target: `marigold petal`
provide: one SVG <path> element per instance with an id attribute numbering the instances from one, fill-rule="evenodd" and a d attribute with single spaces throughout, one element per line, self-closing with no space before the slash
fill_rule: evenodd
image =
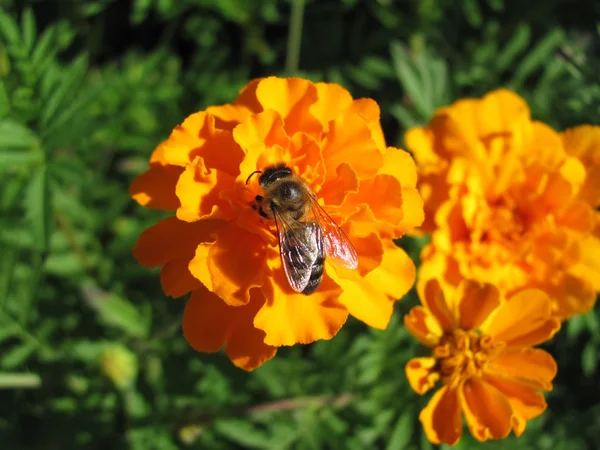
<path id="1" fill-rule="evenodd" d="M 268 110 L 252 116 L 234 128 L 233 133 L 234 140 L 239 144 L 246 154 L 244 158 L 244 164 L 249 156 L 248 154 L 250 150 L 256 148 L 257 145 L 263 145 L 268 148 L 277 145 L 285 148 L 289 143 L 289 139 L 284 129 L 284 120 L 280 113 L 274 110 Z M 258 166 L 254 164 L 255 169 Z"/>
<path id="2" fill-rule="evenodd" d="M 243 88 L 240 91 L 237 98 L 233 104 L 227 104 L 219 106 L 213 106 L 206 109 L 206 112 L 215 117 L 215 126 L 220 129 L 232 131 L 236 125 L 247 120 L 252 115 L 260 112 L 263 110 L 256 96 L 256 90 L 258 85 L 262 78 L 258 78 L 251 81 Z"/>
<path id="3" fill-rule="evenodd" d="M 555 319 L 551 317 L 551 304 L 548 295 L 539 289 L 526 289 L 510 297 L 506 302 L 499 306 L 486 322 L 480 327 L 483 332 L 492 336 L 499 341 L 504 341 L 507 345 L 517 346 L 536 345 L 547 340 L 555 334 L 560 327 L 560 323 Z"/>
<path id="4" fill-rule="evenodd" d="M 215 232 L 215 241 L 211 243 L 202 243 L 197 246 L 196 253 L 189 265 L 190 272 L 206 286 L 210 291 L 215 293 L 229 305 L 236 306 L 248 303 L 250 296 L 250 289 L 254 287 L 261 287 L 265 267 L 266 249 L 263 241 L 258 235 L 248 232 L 233 222 L 228 222 Z"/>
<path id="5" fill-rule="evenodd" d="M 494 285 L 487 283 L 482 283 L 472 280 L 466 280 L 459 285 L 457 294 L 458 298 L 458 321 L 458 327 L 464 330 L 469 330 L 476 329 L 479 325 L 485 321 L 490 314 L 500 303 L 500 295 L 498 290 Z"/>
<path id="6" fill-rule="evenodd" d="M 429 357 L 421 357 L 419 358 L 412 358 L 407 364 L 405 369 L 407 378 L 412 389 L 419 394 L 422 395 L 429 391 L 440 380 L 440 374 L 435 368 L 437 362 L 435 358 Z"/>
<path id="7" fill-rule="evenodd" d="M 239 172 L 239 167 L 244 155 L 242 149 L 234 140 L 231 132 L 217 129 L 215 125 L 215 117 L 203 111 L 188 116 L 181 125 L 177 126 L 172 132 L 165 145 L 165 159 L 172 165 L 185 166 L 197 157 L 202 157 L 207 168 L 221 170 L 235 177 Z"/>
<path id="8" fill-rule="evenodd" d="M 460 439 L 462 435 L 462 421 L 460 411 L 459 399 L 456 390 L 451 390 L 446 386 L 442 386 L 433 396 L 427 405 L 420 413 L 419 419 L 430 442 L 437 444 L 445 443 L 449 445 L 455 445 Z"/>
<path id="9" fill-rule="evenodd" d="M 424 291 L 421 297 L 421 302 L 431 313 L 434 316 L 442 330 L 446 332 L 451 331 L 455 325 L 454 316 L 442 290 L 439 281 L 436 279 L 432 279 L 427 281 L 424 287 Z"/>
<path id="10" fill-rule="evenodd" d="M 398 230 L 401 235 L 411 232 L 417 227 L 421 226 L 425 220 L 424 203 L 420 194 L 416 188 L 408 186 L 402 188 L 402 206 L 403 216 L 397 227 Z"/>
<path id="11" fill-rule="evenodd" d="M 324 131 L 328 130 L 330 121 L 333 120 L 343 113 L 352 105 L 353 99 L 350 93 L 343 87 L 335 83 L 321 83 L 314 84 L 317 90 L 317 101 L 310 106 L 310 111 L 313 116 L 321 122 Z"/>
<path id="12" fill-rule="evenodd" d="M 459 388 L 460 392 L 460 401 L 465 418 L 472 435 L 479 441 L 485 441 L 489 439 L 497 439 L 504 438 L 510 433 L 512 426 L 512 409 L 507 399 L 495 387 L 476 378 L 471 378 L 463 383 Z"/>
<path id="13" fill-rule="evenodd" d="M 253 321 L 256 311 L 262 306 L 260 294 L 247 305 L 236 307 L 230 307 L 214 294 L 210 292 L 204 287 L 193 292 L 185 308 L 183 319 L 183 332 L 186 339 L 193 348 L 198 351 L 211 353 L 216 352 L 225 344 L 225 350 L 228 356 L 235 365 L 245 370 L 252 370 L 273 357 L 277 349 L 264 343 L 264 332 L 253 327 Z"/>
<path id="14" fill-rule="evenodd" d="M 322 149 L 322 153 L 326 164 L 327 177 L 334 177 L 338 166 L 343 163 L 347 163 L 353 168 L 359 179 L 363 180 L 371 178 L 376 174 L 383 164 L 383 156 L 371 136 L 371 132 L 365 120 L 358 115 L 344 115 L 330 122 L 329 130 L 325 135 L 325 141 Z"/>
<path id="15" fill-rule="evenodd" d="M 552 381 L 556 375 L 557 371 L 557 366 L 555 361 L 551 355 L 544 350 L 531 348 L 511 348 L 509 347 L 489 361 L 489 364 L 486 370 L 490 373 L 523 382 L 529 383 L 532 387 L 542 390 L 552 390 Z"/>
<path id="16" fill-rule="evenodd" d="M 538 392 L 529 384 L 507 379 L 497 376 L 488 375 L 485 376 L 485 382 L 493 386 L 499 391 L 506 396 L 511 406 L 513 413 L 513 430 L 516 436 L 521 436 L 525 429 L 527 421 L 532 419 L 540 415 L 547 408 L 547 404 L 542 393 Z"/>
<path id="17" fill-rule="evenodd" d="M 416 270 L 413 263 L 404 250 L 393 245 L 386 245 L 380 264 L 365 276 L 360 276 L 355 280 L 345 279 L 337 276 L 335 271 L 328 271 L 336 283 L 342 287 L 343 291 L 339 298 L 340 303 L 344 304 L 351 315 L 372 327 L 380 329 L 386 329 L 393 312 L 394 301 L 405 295 L 413 285 L 416 275 Z"/>
<path id="18" fill-rule="evenodd" d="M 378 103 L 372 99 L 368 98 L 354 100 L 346 114 L 357 114 L 362 117 L 366 121 L 371 132 L 371 137 L 379 149 L 384 152 L 386 148 L 386 144 L 380 120 L 380 109 Z"/>
<path id="19" fill-rule="evenodd" d="M 383 164 L 377 174 L 387 174 L 393 176 L 398 179 L 403 188 L 408 187 L 416 187 L 417 179 L 417 173 L 414 160 L 410 154 L 404 150 L 392 147 L 388 147 L 383 160 Z"/>
<path id="20" fill-rule="evenodd" d="M 568 269 L 574 273 L 562 273 L 557 282 L 552 280 L 541 280 L 539 287 L 551 296 L 552 304 L 552 313 L 555 318 L 564 321 L 574 315 L 587 313 L 592 309 L 596 301 L 597 293 L 593 287 L 591 279 L 579 277 L 588 271 L 586 270 L 581 270 L 585 267 L 577 263 L 573 265 Z M 593 281 L 597 283 L 597 279 Z"/>
<path id="21" fill-rule="evenodd" d="M 287 134 L 291 136 L 299 131 L 311 134 L 321 132 L 322 128 L 321 124 L 310 112 L 310 106 L 317 101 L 317 89 L 313 83 L 307 80 L 296 78 L 285 78 L 269 77 L 260 81 L 257 88 L 256 93 L 258 99 L 265 111 L 271 109 L 278 112 L 283 118 L 285 123 L 284 128 Z"/>
<path id="22" fill-rule="evenodd" d="M 358 206 L 362 204 L 367 205 L 377 220 L 384 222 L 388 225 L 387 228 L 391 226 L 397 226 L 404 217 L 403 205 L 402 188 L 399 181 L 393 176 L 385 174 L 380 174 L 371 179 L 367 180 L 361 181 L 358 192 L 354 193 L 349 193 L 341 209 L 342 214 L 348 216 L 353 212 L 357 210 Z M 380 197 L 382 193 L 385 193 L 384 199 Z"/>
<path id="23" fill-rule="evenodd" d="M 169 261 L 160 269 L 160 279 L 162 288 L 165 294 L 174 298 L 180 297 L 191 291 L 201 288 L 201 282 L 193 276 L 189 270 L 188 266 L 194 255 L 194 252 L 189 252 L 187 256 Z"/>
<path id="24" fill-rule="evenodd" d="M 426 309 L 417 305 L 411 309 L 404 317 L 404 323 L 407 330 L 417 339 L 423 344 L 428 347 L 436 346 L 444 332 L 434 316 Z"/>
<path id="25" fill-rule="evenodd" d="M 254 326 L 266 332 L 265 343 L 274 346 L 290 346 L 298 343 L 305 344 L 322 339 L 326 340 L 332 338 L 346 321 L 349 311 L 337 300 L 342 290 L 326 273 L 317 291 L 309 296 L 294 292 L 291 288 L 280 265 L 274 262 L 272 276 L 267 279 L 262 289 L 267 301 L 257 314 L 254 321 Z"/>
<path id="26" fill-rule="evenodd" d="M 430 165 L 436 165 L 440 160 L 439 155 L 434 151 L 433 142 L 434 137 L 432 131 L 428 128 L 416 127 L 410 129 L 405 133 L 404 138 L 407 147 L 411 152 L 418 164 L 420 168 L 425 168 Z"/>
<path id="27" fill-rule="evenodd" d="M 191 222 L 212 217 L 222 217 L 226 215 L 222 212 L 227 210 L 227 208 L 216 211 L 220 203 L 222 204 L 221 195 L 224 190 L 233 190 L 234 186 L 235 178 L 228 173 L 209 169 L 204 164 L 203 159 L 196 157 L 192 163 L 187 165 L 184 171 L 180 177 L 176 187 L 176 192 L 181 205 L 177 210 L 176 214 L 179 219 L 187 222 Z"/>
<path id="28" fill-rule="evenodd" d="M 343 203 L 343 202 L 350 193 L 356 193 L 359 187 L 359 183 L 356 174 L 350 165 L 342 162 L 336 169 L 337 175 L 335 178 L 331 178 L 323 184 L 322 188 L 319 192 L 319 198 L 322 198 L 325 204 L 337 206 Z"/>
<path id="29" fill-rule="evenodd" d="M 179 200 L 175 194 L 175 189 L 178 179 L 182 172 L 182 168 L 169 165 L 164 158 L 165 142 L 163 142 L 153 152 L 150 159 L 150 169 L 136 177 L 131 184 L 129 188 L 129 192 L 132 198 L 142 206 L 155 209 L 173 211 L 179 207 Z"/>
<path id="30" fill-rule="evenodd" d="M 600 239 L 590 235 L 588 236 L 582 237 L 579 242 L 579 258 L 578 262 L 569 268 L 569 272 L 579 278 L 588 281 L 591 285 L 593 290 L 600 293 Z"/>
<path id="31" fill-rule="evenodd" d="M 214 240 L 212 234 L 224 223 L 219 220 L 207 220 L 191 223 L 181 221 L 175 217 L 169 217 L 146 229 L 140 236 L 133 250 L 133 254 L 140 264 L 147 268 L 151 268 L 165 264 L 170 261 L 184 256 L 200 242 L 210 242 Z"/>

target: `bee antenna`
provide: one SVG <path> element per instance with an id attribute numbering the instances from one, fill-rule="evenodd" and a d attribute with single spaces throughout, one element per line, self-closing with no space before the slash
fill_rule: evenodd
<path id="1" fill-rule="evenodd" d="M 262 173 L 262 171 L 261 170 L 257 170 L 253 172 L 248 176 L 248 178 L 246 180 L 245 184 L 247 185 L 249 181 L 252 177 L 253 176 L 258 173 Z"/>

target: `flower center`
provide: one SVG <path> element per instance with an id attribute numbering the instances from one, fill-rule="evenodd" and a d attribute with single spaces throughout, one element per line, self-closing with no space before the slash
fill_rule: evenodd
<path id="1" fill-rule="evenodd" d="M 455 389 L 463 381 L 472 377 L 480 377 L 490 358 L 497 353 L 502 346 L 502 344 L 494 342 L 490 336 L 482 335 L 475 331 L 467 331 L 460 329 L 456 329 L 451 332 L 444 335 L 437 346 L 433 350 L 432 355 L 437 361 L 437 366 L 442 382 L 448 385 L 450 389 Z"/>

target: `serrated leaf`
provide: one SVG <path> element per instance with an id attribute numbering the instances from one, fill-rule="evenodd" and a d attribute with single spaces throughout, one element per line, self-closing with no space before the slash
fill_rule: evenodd
<path id="1" fill-rule="evenodd" d="M 405 106 L 397 104 L 399 105 L 394 105 L 390 108 L 390 112 L 396 119 L 404 129 L 406 129 L 417 126 L 421 123 L 420 120 L 415 117 L 412 112 L 408 110 Z"/>
<path id="2" fill-rule="evenodd" d="M 247 448 L 258 448 L 256 449 L 270 448 L 271 444 L 266 433 L 255 428 L 248 421 L 236 419 L 223 419 L 215 422 L 214 427 L 215 431 L 226 438 Z"/>
<path id="3" fill-rule="evenodd" d="M 0 120 L 0 152 L 7 150 L 13 150 L 26 149 L 33 150 L 39 148 L 39 140 L 36 134 L 31 130 L 22 124 L 11 119 L 8 118 Z"/>
<path id="4" fill-rule="evenodd" d="M 135 306 L 128 301 L 114 294 L 103 291 L 91 284 L 87 284 L 82 288 L 82 292 L 87 303 L 99 313 L 100 320 L 107 325 L 113 326 L 121 329 L 131 336 L 139 338 L 146 338 L 149 333 L 149 321 L 140 314 Z"/>
<path id="5" fill-rule="evenodd" d="M 0 367 L 7 370 L 11 370 L 16 368 L 20 366 L 27 360 L 28 360 L 38 347 L 37 343 L 32 341 L 20 344 L 15 346 L 11 349 L 7 351 L 3 352 L 0 358 Z"/>
<path id="6" fill-rule="evenodd" d="M 20 41 L 19 32 L 18 26 L 16 22 L 11 16 L 7 14 L 0 8 L 0 32 L 8 43 L 13 45 L 17 45 Z"/>
<path id="7" fill-rule="evenodd" d="M 513 36 L 509 42 L 495 59 L 496 63 L 496 67 L 500 70 L 506 70 L 526 48 L 530 42 L 531 29 L 528 24 L 520 24 L 515 31 Z"/>
<path id="8" fill-rule="evenodd" d="M 35 18 L 33 12 L 31 8 L 26 8 L 22 15 L 21 21 L 22 37 L 24 50 L 26 54 L 30 54 L 31 51 L 36 38 L 36 23 Z"/>
<path id="9" fill-rule="evenodd" d="M 25 199 L 25 205 L 28 219 L 30 223 L 36 249 L 45 253 L 48 249 L 53 221 L 51 187 L 49 180 L 47 167 L 43 165 L 34 172 L 27 188 Z"/>
<path id="10" fill-rule="evenodd" d="M 403 45 L 397 41 L 393 41 L 390 47 L 392 58 L 392 62 L 397 76 L 404 90 L 414 104 L 417 111 L 424 119 L 431 115 L 431 106 L 426 99 L 431 96 L 429 92 L 424 92 L 425 88 L 419 76 L 419 72 L 409 56 Z"/>
<path id="11" fill-rule="evenodd" d="M 82 81 L 87 69 L 87 55 L 81 55 L 72 63 L 70 67 L 61 74 L 60 83 L 50 95 L 44 106 L 44 108 L 41 114 L 40 123 L 43 128 L 47 128 L 49 124 L 54 118 L 58 110 L 63 107 L 67 108 L 72 106 L 71 100 L 78 84 Z"/>
<path id="12" fill-rule="evenodd" d="M 512 87 L 519 87 L 525 80 L 529 76 L 545 62 L 551 56 L 552 52 L 558 48 L 565 38 L 564 31 L 561 29 L 555 29 L 550 32 L 537 44 L 535 48 L 528 53 L 518 67 L 511 83 Z"/>
<path id="13" fill-rule="evenodd" d="M 404 449 L 411 441 L 415 421 L 413 415 L 412 411 L 407 411 L 402 414 L 394 426 L 394 430 L 386 448 L 388 450 Z"/>
<path id="14" fill-rule="evenodd" d="M 598 349 L 594 341 L 588 341 L 583 350 L 581 356 L 581 360 L 582 370 L 585 376 L 592 376 L 595 372 L 598 365 Z"/>

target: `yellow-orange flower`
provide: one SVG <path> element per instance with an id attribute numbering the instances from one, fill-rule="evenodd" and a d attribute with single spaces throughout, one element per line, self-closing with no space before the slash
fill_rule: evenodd
<path id="1" fill-rule="evenodd" d="M 429 441 L 438 444 L 443 442 L 452 445 L 457 443 L 462 434 L 462 414 L 471 433 L 479 441 L 504 438 L 513 430 L 518 437 L 524 432 L 527 421 L 541 414 L 547 407 L 542 391 L 551 390 L 557 367 L 551 354 L 531 347 L 547 340 L 557 332 L 560 326 L 559 321 L 551 317 L 551 301 L 543 291 L 536 289 L 523 290 L 506 301 L 495 286 L 464 279 L 447 299 L 437 280 L 431 278 L 425 286 L 421 298 L 422 306 L 414 307 L 405 317 L 405 325 L 412 335 L 431 349 L 431 356 L 411 359 L 405 368 L 411 388 L 423 395 L 439 382 L 443 385 L 433 396 L 419 416 Z"/>
<path id="2" fill-rule="evenodd" d="M 439 278 L 445 287 L 456 287 L 463 278 L 493 283 L 508 294 L 527 288 L 539 288 L 547 292 L 553 300 L 553 313 L 561 319 L 590 310 L 600 289 L 600 223 L 595 209 L 600 205 L 600 127 L 582 126 L 559 134 L 543 123 L 531 120 L 527 104 L 518 95 L 506 90 L 497 90 L 478 100 L 463 100 L 437 111 L 427 127 L 409 130 L 406 136 L 407 147 L 414 153 L 419 173 L 419 188 L 425 202 L 426 216 L 422 231 L 433 232 L 431 244 L 422 251 L 419 290 L 429 278 Z"/>
<path id="3" fill-rule="evenodd" d="M 232 104 L 214 107 L 191 115 L 153 153 L 148 171 L 134 180 L 129 191 L 142 206 L 175 211 L 174 215 L 143 232 L 133 253 L 145 267 L 161 266 L 161 283 L 166 294 L 175 298 L 191 292 L 183 318 L 184 336 L 197 351 L 216 352 L 222 347 L 236 366 L 251 370 L 275 355 L 276 347 L 332 338 L 351 314 L 371 326 L 385 329 L 391 316 L 394 300 L 404 295 L 415 281 L 415 268 L 408 256 L 391 242 L 422 223 L 423 204 L 416 188 L 416 171 L 412 158 L 404 151 L 386 146 L 380 125 L 378 104 L 369 99 L 354 100 L 348 92 L 336 84 L 314 83 L 303 79 L 271 77 L 250 82 Z M 246 179 L 253 172 L 280 162 L 285 163 L 310 186 L 322 206 L 350 238 L 358 253 L 359 267 L 355 271 L 327 265 L 320 288 L 308 297 L 290 289 L 281 265 L 274 223 L 261 218 L 251 206 L 260 189 L 255 178 L 246 186 Z"/>

